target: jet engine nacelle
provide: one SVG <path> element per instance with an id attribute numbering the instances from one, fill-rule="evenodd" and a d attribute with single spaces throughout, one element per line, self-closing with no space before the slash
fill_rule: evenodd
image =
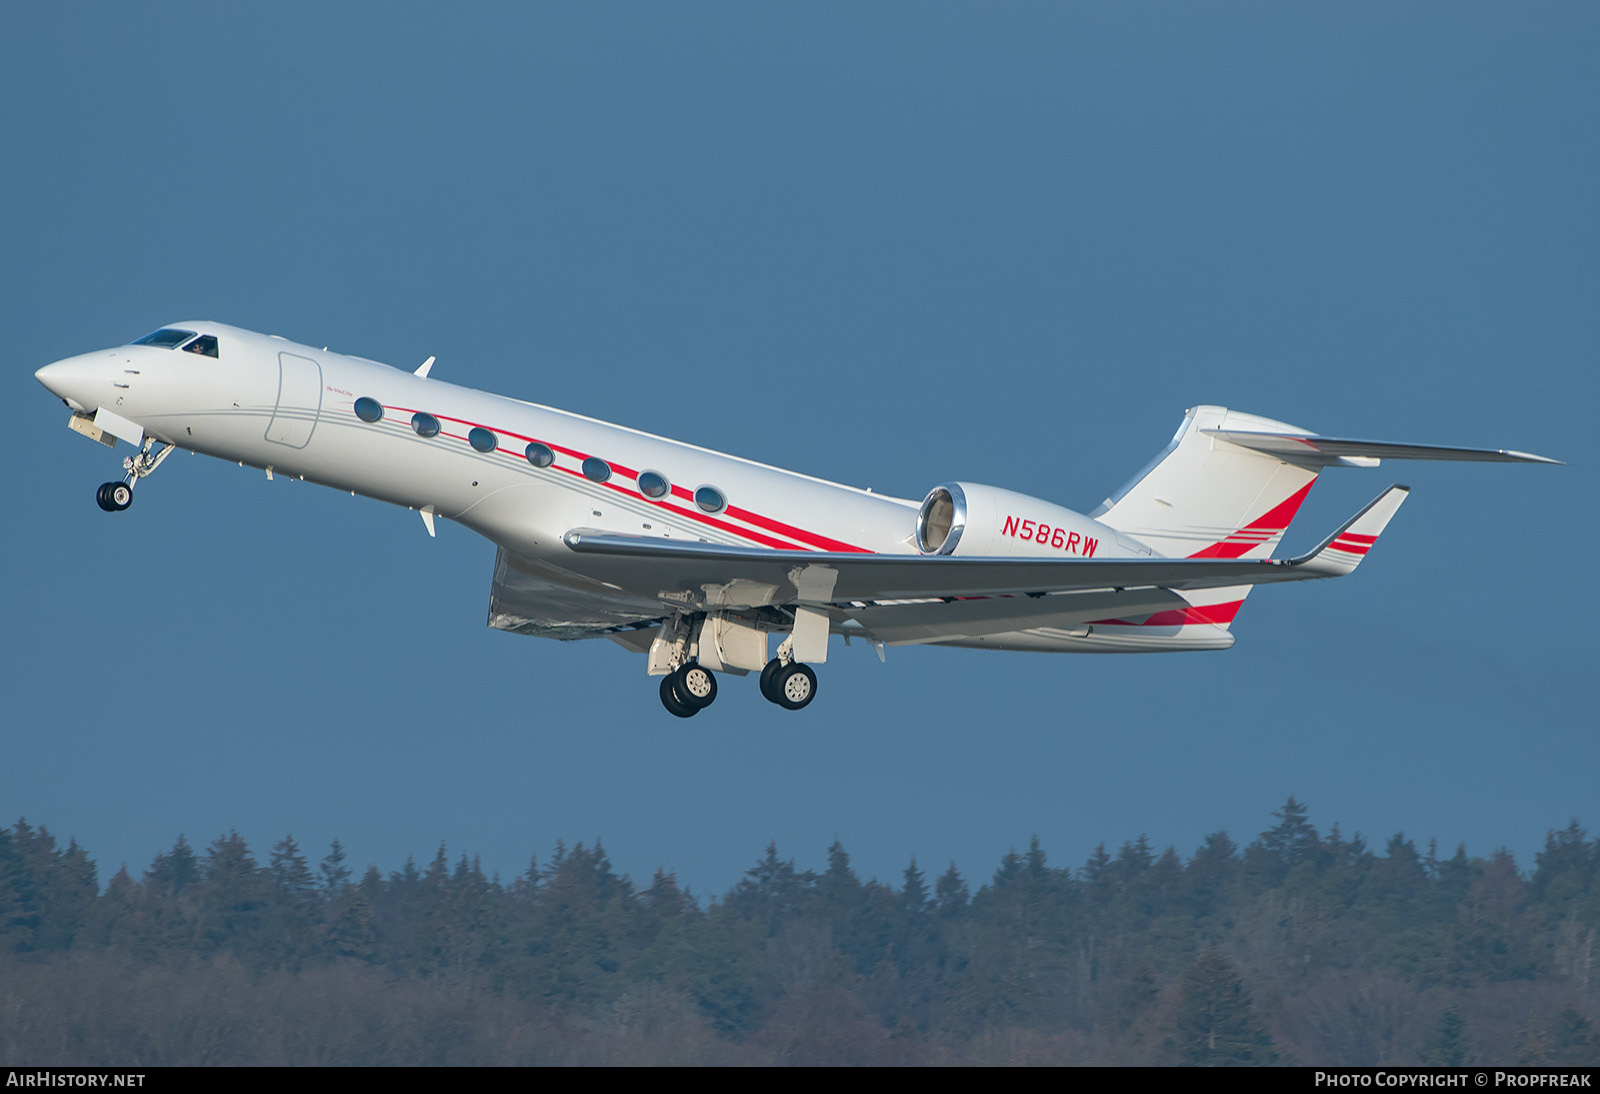
<path id="1" fill-rule="evenodd" d="M 1005 556 L 1056 556 L 1086 558 L 1108 555 L 1117 556 L 1150 555 L 1150 549 L 1119 535 L 1115 530 L 1075 511 L 1017 492 L 977 483 L 944 483 L 930 490 L 919 511 L 916 534 L 917 547 L 925 554 L 996 557 Z"/>

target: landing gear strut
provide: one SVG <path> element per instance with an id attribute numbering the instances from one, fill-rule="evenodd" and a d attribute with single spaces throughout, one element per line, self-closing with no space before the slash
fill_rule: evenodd
<path id="1" fill-rule="evenodd" d="M 160 441 L 153 437 L 147 437 L 137 455 L 124 458 L 123 465 L 126 472 L 122 481 L 105 483 L 98 488 L 96 498 L 99 507 L 106 512 L 119 512 L 127 509 L 133 501 L 133 488 L 136 482 L 153 472 L 174 448 L 172 444 Z"/>

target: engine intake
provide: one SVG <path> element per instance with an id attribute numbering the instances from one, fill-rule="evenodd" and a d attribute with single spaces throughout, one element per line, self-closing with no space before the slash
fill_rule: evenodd
<path id="1" fill-rule="evenodd" d="M 926 497 L 919 511 L 917 523 L 917 545 L 924 554 L 952 554 L 958 545 L 965 527 L 967 512 L 965 494 L 960 484 L 951 483 L 935 487 Z"/>
<path id="2" fill-rule="evenodd" d="M 1118 535 L 1115 530 L 1075 511 L 1020 493 L 984 485 L 960 482 L 939 484 L 928 493 L 918 512 L 915 543 L 923 554 L 998 557 L 1021 556 L 1045 556 L 1091 558 L 1098 554 L 1149 555 L 1149 548 Z"/>

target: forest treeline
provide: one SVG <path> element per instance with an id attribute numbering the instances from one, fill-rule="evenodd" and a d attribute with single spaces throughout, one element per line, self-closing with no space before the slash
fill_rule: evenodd
<path id="1" fill-rule="evenodd" d="M 137 878 L 122 868 L 103 887 L 87 850 L 22 821 L 0 832 L 0 1061 L 19 1065 L 376 1064 L 1581 1064 L 1600 1064 L 1600 846 L 1576 822 L 1552 832 L 1526 875 L 1507 852 L 1443 858 L 1397 835 L 1379 851 L 1334 827 L 1320 833 L 1292 797 L 1258 838 L 1243 848 L 1216 832 L 1187 859 L 1137 838 L 1073 868 L 1050 865 L 1036 839 L 976 886 L 952 867 L 932 877 L 913 860 L 895 886 L 858 878 L 837 842 L 823 871 L 800 870 L 773 845 L 728 893 L 701 902 L 660 871 L 644 886 L 614 871 L 601 844 L 562 846 L 507 884 L 465 855 L 354 877 L 338 840 L 315 865 L 288 836 L 261 859 L 234 833 L 198 851 L 181 838 Z"/>

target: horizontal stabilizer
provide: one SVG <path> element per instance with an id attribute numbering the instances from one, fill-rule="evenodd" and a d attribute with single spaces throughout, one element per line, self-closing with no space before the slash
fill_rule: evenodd
<path id="1" fill-rule="evenodd" d="M 1291 463 L 1320 467 L 1346 462 L 1393 459 L 1562 464 L 1560 460 L 1511 450 L 1483 449 L 1331 438 L 1309 434 L 1243 431 L 1219 429 L 1201 429 L 1203 433 L 1242 447 L 1272 454 Z"/>

